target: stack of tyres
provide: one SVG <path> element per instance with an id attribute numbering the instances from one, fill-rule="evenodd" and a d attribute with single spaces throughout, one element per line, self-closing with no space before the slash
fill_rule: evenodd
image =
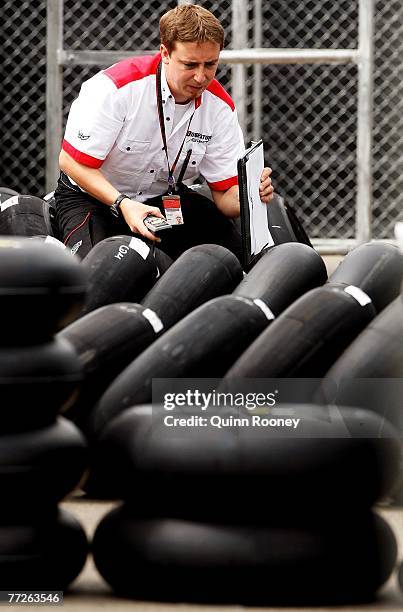
<path id="1" fill-rule="evenodd" d="M 40 344 L 43 340 L 52 338 L 55 333 L 76 319 L 80 310 L 86 286 L 85 270 L 77 266 L 77 261 L 66 251 L 51 244 L 46 245 L 41 241 L 36 241 L 26 238 L 0 237 L 1 266 L 0 271 L 0 288 L 2 323 L 1 330 L 1 341 L 4 346 Z"/>
<path id="2" fill-rule="evenodd" d="M 142 281 L 136 286 L 142 267 L 136 271 L 140 255 L 126 245 L 121 257 L 115 264 L 118 276 L 107 273 L 106 283 L 102 285 L 102 265 L 107 263 L 107 251 L 110 258 L 119 253 L 118 245 L 124 240 L 129 242 L 136 241 L 137 246 L 147 257 L 145 265 L 154 270 L 153 257 L 158 264 L 158 256 L 167 257 L 164 253 L 149 249 L 147 245 L 139 240 L 126 237 L 118 237 L 114 239 L 108 239 L 93 249 L 82 263 L 91 266 L 86 306 L 91 311 L 61 330 L 59 337 L 68 340 L 74 347 L 83 366 L 84 378 L 73 405 L 69 407 L 66 416 L 78 424 L 89 438 L 92 434 L 88 425 L 95 404 L 107 387 L 133 360 L 158 339 L 175 320 L 210 298 L 233 290 L 242 278 L 242 270 L 236 257 L 225 248 L 217 245 L 203 245 L 187 251 L 167 270 L 150 292 L 142 304 L 127 302 L 113 302 L 121 295 L 134 299 L 133 290 L 138 291 Z M 95 304 L 112 298 L 113 303 L 92 309 Z M 113 284 L 111 295 L 106 290 Z M 96 277 L 101 288 L 96 289 Z"/>
<path id="3" fill-rule="evenodd" d="M 96 529 L 92 547 L 95 563 L 100 573 L 118 594 L 141 599 L 250 605 L 291 605 L 300 606 L 362 603 L 371 600 L 392 572 L 397 556 L 396 540 L 387 523 L 373 512 L 372 505 L 390 492 L 398 473 L 401 445 L 396 429 L 373 413 L 346 407 L 333 415 L 333 407 L 278 405 L 279 409 L 300 419 L 298 431 L 253 426 L 253 414 L 244 409 L 224 408 L 204 414 L 209 424 L 190 426 L 195 413 L 194 407 L 184 407 L 175 413 L 167 412 L 164 406 L 135 406 L 118 416 L 105 429 L 97 447 L 95 459 L 103 473 L 105 485 L 113 498 L 123 499 L 125 503 L 105 516 Z M 171 425 L 173 417 L 190 422 L 188 427 Z"/>
<path id="4" fill-rule="evenodd" d="M 378 313 L 398 296 L 403 275 L 403 255 L 392 245 L 364 244 L 350 252 L 340 264 L 324 286 L 309 291 L 289 306 L 268 329 L 263 332 L 226 374 L 226 383 L 239 378 L 319 378 L 323 376 L 349 345 L 369 324 Z"/>
<path id="5" fill-rule="evenodd" d="M 127 366 L 105 391 L 94 410 L 91 420 L 89 434 L 92 439 L 96 439 L 103 428 L 114 416 L 132 406 L 152 401 L 153 379 L 202 378 L 215 378 L 221 376 L 238 353 L 245 349 L 249 344 L 271 321 L 271 315 L 265 309 L 249 300 L 237 298 L 233 296 L 222 296 L 209 301 L 188 315 L 159 338 Z M 99 479 L 102 484 L 102 474 Z"/>
<path id="6" fill-rule="evenodd" d="M 349 253 L 330 277 L 328 282 L 357 285 L 370 296 L 377 312 L 377 316 L 357 337 L 338 358 L 327 371 L 315 398 L 317 402 L 334 402 L 340 405 L 355 405 L 374 411 L 394 424 L 401 433 L 403 429 L 403 420 L 401 406 L 401 399 L 403 391 L 403 301 L 402 287 L 403 271 L 403 254 L 398 247 L 390 244 L 369 243 L 358 247 Z M 393 500 L 401 504 L 403 500 L 403 476 L 393 496 Z"/>
<path id="7" fill-rule="evenodd" d="M 309 378 L 318 379 L 322 377 L 343 351 L 377 314 L 370 297 L 358 288 L 327 284 L 309 291 L 294 302 L 262 333 L 258 337 L 233 365 L 225 377 L 225 384 L 230 384 L 232 380 L 247 378 Z"/>
<path id="8" fill-rule="evenodd" d="M 317 401 L 334 401 L 339 404 L 361 406 L 374 411 L 391 421 L 399 430 L 403 432 L 403 422 L 400 405 L 402 390 L 401 381 L 403 377 L 403 294 L 400 293 L 403 276 L 403 254 L 393 244 L 364 244 L 350 252 L 330 277 L 329 282 L 335 282 L 347 285 L 356 284 L 370 296 L 378 314 L 329 368 L 317 394 Z M 331 396 L 337 390 L 337 396 Z"/>
<path id="9" fill-rule="evenodd" d="M 75 488 L 81 478 L 87 463 L 86 441 L 74 425 L 58 415 L 64 404 L 69 402 L 82 375 L 73 348 L 65 341 L 54 337 L 54 333 L 72 318 L 81 304 L 85 288 L 85 274 L 76 260 L 65 251 L 24 238 L 2 237 L 0 243 L 0 292 L 3 317 L 0 352 L 0 389 L 2 400 L 0 415 L 0 484 L 2 495 L 0 510 L 0 590 L 64 590 L 80 571 L 86 558 L 87 544 L 85 533 L 74 517 L 58 509 L 58 502 Z"/>
<path id="10" fill-rule="evenodd" d="M 325 266 L 319 255 L 307 246 L 297 243 L 280 244 L 270 250 L 235 288 L 231 295 L 221 295 L 201 305 L 174 325 L 136 358 L 112 383 L 105 391 L 94 413 L 93 430 L 95 435 L 112 418 L 130 406 L 152 402 L 152 380 L 156 378 L 221 378 L 233 363 L 272 322 L 274 318 L 297 297 L 313 287 L 323 284 L 327 279 Z M 200 299 L 201 292 L 200 285 L 198 291 L 199 297 L 189 294 L 186 303 L 182 300 L 175 301 L 173 292 L 170 300 L 163 301 L 170 288 L 168 281 L 171 274 L 181 263 L 180 257 L 161 280 L 164 290 L 157 284 L 142 304 L 155 308 L 166 325 L 171 326 L 179 310 Z M 181 256 L 183 264 L 190 254 L 200 264 L 201 247 L 194 251 L 190 250 Z M 177 293 L 188 291 L 186 285 L 179 287 L 181 276 L 177 275 L 171 279 L 177 281 Z M 227 250 L 229 261 L 238 264 L 235 256 Z M 221 288 L 228 285 L 225 275 L 221 273 Z M 215 285 L 207 287 L 210 294 L 214 291 Z M 224 247 L 218 247 L 220 256 Z M 212 274 L 211 270 L 207 277 L 211 280 Z"/>
<path id="11" fill-rule="evenodd" d="M 375 318 L 349 346 L 327 372 L 317 393 L 317 398 L 319 402 L 324 400 L 333 401 L 339 405 L 355 405 L 371 410 L 388 419 L 399 431 L 403 433 L 403 417 L 401 407 L 403 372 L 403 294 L 401 294 Z"/>
<path id="12" fill-rule="evenodd" d="M 403 395 L 403 293 L 381 312 L 344 352 L 328 371 L 322 381 L 314 399 L 319 403 L 325 401 L 344 406 L 353 405 L 373 411 L 393 424 L 402 436 L 403 428 L 402 399 Z M 403 465 L 401 477 L 391 498 L 394 504 L 403 505 Z"/>

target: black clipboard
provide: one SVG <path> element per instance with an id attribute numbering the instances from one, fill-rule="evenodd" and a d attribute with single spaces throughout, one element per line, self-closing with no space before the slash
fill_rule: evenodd
<path id="1" fill-rule="evenodd" d="M 242 237 L 242 265 L 247 272 L 261 256 L 266 247 L 263 247 L 259 253 L 252 254 L 251 249 L 251 234 L 250 213 L 248 191 L 248 181 L 246 165 L 250 157 L 256 149 L 263 145 L 262 139 L 257 142 L 253 142 L 251 146 L 243 153 L 242 157 L 238 159 L 237 165 L 240 206 L 241 231 Z"/>
<path id="2" fill-rule="evenodd" d="M 262 146 L 262 140 L 255 142 L 249 147 L 238 161 L 238 175 L 240 206 L 240 214 L 242 238 L 242 264 L 245 271 L 250 270 L 256 262 L 260 259 L 267 249 L 279 244 L 289 242 L 301 242 L 313 248 L 309 238 L 293 209 L 286 203 L 282 197 L 275 193 L 273 199 L 267 206 L 267 220 L 269 232 L 274 242 L 274 245 L 263 247 L 260 252 L 252 255 L 251 250 L 251 235 L 250 214 L 248 192 L 248 179 L 246 169 L 246 164 L 251 154 L 260 146 Z"/>

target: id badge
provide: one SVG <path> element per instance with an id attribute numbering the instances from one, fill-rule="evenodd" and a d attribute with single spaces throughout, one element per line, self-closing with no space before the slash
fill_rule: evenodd
<path id="1" fill-rule="evenodd" d="M 165 212 L 165 216 L 168 223 L 173 226 L 176 225 L 181 225 L 184 223 L 182 215 L 180 197 L 179 195 L 167 195 L 162 197 L 163 204 Z"/>

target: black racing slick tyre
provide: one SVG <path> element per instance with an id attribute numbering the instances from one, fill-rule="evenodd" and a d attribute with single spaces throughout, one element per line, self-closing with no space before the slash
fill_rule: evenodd
<path id="1" fill-rule="evenodd" d="M 224 379 L 240 378 L 321 378 L 345 349 L 377 314 L 370 299 L 357 288 L 353 290 L 332 285 L 327 285 L 310 291 L 291 304 L 250 346 L 234 364 Z"/>
<path id="2" fill-rule="evenodd" d="M 53 230 L 50 217 L 48 202 L 35 196 L 29 195 L 17 195 L 10 198 L 2 205 L 0 215 L 0 235 L 24 236 L 28 237 L 42 234 L 53 235 Z"/>
<path id="3" fill-rule="evenodd" d="M 181 255 L 144 298 L 141 302 L 143 306 L 155 312 L 163 322 L 166 330 L 199 306 L 213 298 L 232 292 L 242 278 L 243 274 L 241 266 L 235 255 L 227 249 L 219 245 L 207 244 L 190 248 Z"/>
<path id="4" fill-rule="evenodd" d="M 348 378 L 403 378 L 403 294 L 397 298 L 376 317 L 370 323 L 352 343 L 335 363 L 327 375 L 332 376 L 337 380 Z"/>
<path id="5" fill-rule="evenodd" d="M 42 242 L 46 245 L 51 244 L 58 247 L 63 250 L 67 250 L 68 251 L 67 247 L 58 239 L 56 237 L 49 235 L 36 235 L 38 236 L 33 236 L 29 239 L 36 241 Z"/>
<path id="6" fill-rule="evenodd" d="M 387 243 L 367 243 L 357 247 L 348 253 L 329 278 L 329 283 L 334 284 L 352 285 L 360 288 L 370 297 L 378 313 L 399 295 L 403 274 L 403 256 L 398 247 Z"/>
<path id="7" fill-rule="evenodd" d="M 0 292 L 2 321 L 1 326 L 1 345 L 26 345 L 45 341 L 51 338 L 53 334 L 76 318 L 82 303 L 86 287 L 86 278 L 85 271 L 71 254 L 55 246 L 26 238 L 3 237 L 0 242 Z"/>
<path id="8" fill-rule="evenodd" d="M 41 518 L 32 523 L 28 521 L 19 523 L 12 520 L 5 522 L 0 522 L 0 589 L 9 592 L 28 591 L 65 591 L 82 570 L 88 554 L 88 542 L 83 528 L 73 515 L 63 510 L 59 510 L 55 515 L 44 512 Z M 58 603 L 57 595 L 53 593 L 53 597 L 42 602 L 48 605 Z M 25 599 L 25 604 L 31 602 L 33 606 L 37 601 L 31 593 L 33 599 Z"/>
<path id="9" fill-rule="evenodd" d="M 388 420 L 397 427 L 399 431 L 403 433 L 403 415 L 402 408 L 403 386 L 403 294 L 397 298 L 378 315 L 346 349 L 343 353 L 328 371 L 318 391 L 316 400 L 320 402 L 325 401 L 333 402 L 339 405 L 353 405 L 372 410 Z"/>
<path id="10" fill-rule="evenodd" d="M 84 258 L 81 263 L 88 273 L 87 293 L 82 311 L 82 315 L 108 304 L 122 302 L 139 302 L 154 284 L 161 274 L 154 256 L 155 249 L 139 238 L 121 235 L 107 238 L 97 243 Z M 161 257 L 164 266 L 168 266 L 169 262 Z"/>
<path id="11" fill-rule="evenodd" d="M 156 404 L 131 408 L 114 419 L 104 430 L 94 449 L 92 480 L 98 482 L 107 498 L 130 500 L 140 513 L 148 517 L 167 516 L 200 520 L 232 520 L 270 524 L 284 520 L 300 525 L 316 524 L 347 512 L 366 509 L 392 491 L 399 476 L 401 447 L 398 431 L 374 413 L 358 409 L 305 405 L 276 405 L 276 415 L 288 415 L 289 424 L 281 427 L 273 414 L 221 406 L 215 409 L 177 408 L 172 411 Z"/>
<path id="12" fill-rule="evenodd" d="M 233 362 L 270 323 L 272 317 L 264 305 L 257 304 L 251 300 L 234 296 L 221 296 L 202 305 L 171 328 L 135 359 L 115 380 L 105 392 L 94 412 L 94 424 L 96 431 L 122 410 L 136 404 L 152 402 L 152 380 L 156 378 L 220 378 L 226 372 Z"/>
<path id="13" fill-rule="evenodd" d="M 7 200 L 15 196 L 18 196 L 19 194 L 18 192 L 12 189 L 0 186 L 0 204 L 1 204 Z"/>
<path id="14" fill-rule="evenodd" d="M 295 242 L 284 243 L 272 248 L 258 261 L 233 292 L 233 295 L 248 298 L 253 300 L 258 299 L 263 301 L 276 316 L 300 296 L 308 291 L 325 283 L 327 279 L 326 266 L 318 253 L 306 245 Z"/>
<path id="15" fill-rule="evenodd" d="M 93 542 L 94 561 L 99 572 L 117 593 L 140 599 L 181 602 L 226 603 L 245 605 L 294 605 L 298 606 L 359 603 L 373 599 L 375 593 L 391 574 L 397 555 L 396 540 L 390 528 L 382 518 L 368 513 L 319 528 L 296 528 L 291 525 L 272 527 L 262 527 L 251 525 L 241 527 L 228 520 L 224 524 L 203 523 L 165 518 L 153 519 L 133 516 L 128 508 L 123 507 L 114 510 L 105 516 L 96 530 Z"/>
<path id="16" fill-rule="evenodd" d="M 2 501 L 0 509 L 0 518 L 14 509 L 26 506 L 28 499 L 30 505 L 38 504 L 44 507 L 57 503 L 66 495 L 71 492 L 80 480 L 87 465 L 87 447 L 84 437 L 74 424 L 63 418 L 58 418 L 51 426 L 26 432 L 5 434 L 0 437 L 0 477 Z"/>
<path id="17" fill-rule="evenodd" d="M 273 240 L 276 245 L 284 243 L 297 242 L 305 244 L 310 247 L 313 247 L 305 230 L 293 209 L 286 203 L 282 197 L 275 193 L 272 200 L 267 208 L 267 217 L 269 230 Z"/>
<path id="18" fill-rule="evenodd" d="M 58 414 L 72 399 L 82 379 L 82 369 L 78 361 L 76 353 L 68 342 L 60 338 L 55 338 L 49 342 L 33 345 L 0 347 L 0 390 L 1 398 L 0 421 L 0 428 L 3 433 L 7 431 L 20 431 L 38 428 L 53 422 Z"/>
<path id="19" fill-rule="evenodd" d="M 149 309 L 137 304 L 127 303 L 118 303 L 104 306 L 91 312 L 72 323 L 59 333 L 58 337 L 70 343 L 73 347 L 83 370 L 83 379 L 77 391 L 74 401 L 64 414 L 81 426 L 85 427 L 86 419 L 99 398 L 112 381 L 144 350 L 153 343 L 163 331 L 163 326 L 158 316 Z"/>

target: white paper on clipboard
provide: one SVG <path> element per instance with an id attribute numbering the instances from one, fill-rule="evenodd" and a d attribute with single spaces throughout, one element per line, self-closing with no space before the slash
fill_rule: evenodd
<path id="1" fill-rule="evenodd" d="M 264 165 L 263 141 L 249 155 L 245 165 L 246 170 L 250 220 L 251 254 L 257 254 L 265 247 L 269 247 L 274 245 L 274 241 L 268 228 L 266 204 L 261 201 L 259 193 L 260 180 Z"/>

